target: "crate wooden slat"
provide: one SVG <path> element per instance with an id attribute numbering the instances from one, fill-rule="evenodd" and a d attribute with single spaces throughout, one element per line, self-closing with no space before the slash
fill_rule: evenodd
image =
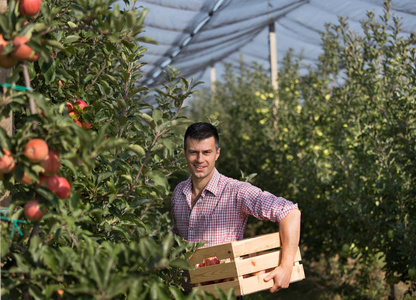
<path id="1" fill-rule="evenodd" d="M 240 295 L 246 295 L 271 288 L 274 284 L 273 280 L 266 282 L 263 280 L 269 273 L 260 274 L 260 275 L 242 279 L 242 285 L 241 283 L 242 290 Z M 290 282 L 292 283 L 298 281 L 303 280 L 305 277 L 304 272 L 303 265 L 295 265 L 293 269 Z"/>
<path id="2" fill-rule="evenodd" d="M 237 267 L 235 264 L 227 263 L 223 263 L 218 265 L 214 265 L 197 268 L 192 271 L 192 283 L 198 283 L 227 278 L 238 277 Z"/>
<path id="3" fill-rule="evenodd" d="M 234 250 L 234 256 L 236 257 L 253 253 L 271 249 L 281 247 L 280 236 L 278 232 L 277 233 L 267 234 L 232 242 L 233 252 Z"/>
<path id="4" fill-rule="evenodd" d="M 225 291 L 231 288 L 237 296 L 250 294 L 259 291 L 268 289 L 273 286 L 273 280 L 266 282 L 263 280 L 269 272 L 280 264 L 281 254 L 281 243 L 279 233 L 272 233 L 219 245 L 198 249 L 196 251 L 188 261 L 193 265 L 201 264 L 205 258 L 212 257 L 216 257 L 221 260 L 226 261 L 219 264 L 194 269 L 189 271 L 191 281 L 200 291 L 204 290 L 217 296 L 217 287 Z M 299 281 L 305 278 L 303 265 L 299 263 L 301 259 L 300 249 L 298 248 L 294 261 L 294 265 L 291 278 L 291 282 Z"/>
<path id="5" fill-rule="evenodd" d="M 239 274 L 243 275 L 263 270 L 270 268 L 276 268 L 280 263 L 280 251 L 273 251 L 268 253 L 247 258 L 242 260 L 238 262 L 238 266 Z M 294 261 L 297 262 L 301 261 L 300 249 L 298 247 Z"/>

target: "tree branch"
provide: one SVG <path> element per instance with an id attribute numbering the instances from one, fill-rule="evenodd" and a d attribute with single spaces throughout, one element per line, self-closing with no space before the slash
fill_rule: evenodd
<path id="1" fill-rule="evenodd" d="M 98 79 L 98 78 L 102 73 L 106 67 L 106 61 L 104 61 L 104 65 L 103 66 L 100 70 L 97 75 L 94 79 L 92 83 L 84 90 L 87 91 L 95 84 L 95 83 Z"/>
<path id="2" fill-rule="evenodd" d="M 20 65 L 22 66 L 25 83 L 26 88 L 30 90 L 31 90 L 30 78 L 29 75 L 27 67 L 26 62 L 24 62 Z M 35 103 L 34 99 L 31 97 L 29 97 L 29 108 L 30 112 L 32 115 L 37 114 Z"/>

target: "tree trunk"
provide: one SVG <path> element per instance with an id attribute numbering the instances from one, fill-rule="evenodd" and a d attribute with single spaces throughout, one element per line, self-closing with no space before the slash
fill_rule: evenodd
<path id="1" fill-rule="evenodd" d="M 390 284 L 390 293 L 388 297 L 388 300 L 393 300 L 397 299 L 395 297 L 395 286 L 394 284 Z"/>

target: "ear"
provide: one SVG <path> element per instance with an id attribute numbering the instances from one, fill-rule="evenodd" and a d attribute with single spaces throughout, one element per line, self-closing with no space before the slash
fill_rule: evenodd
<path id="1" fill-rule="evenodd" d="M 214 160 L 217 160 L 218 159 L 220 155 L 220 150 L 222 149 L 219 148 L 216 153 L 216 159 Z"/>

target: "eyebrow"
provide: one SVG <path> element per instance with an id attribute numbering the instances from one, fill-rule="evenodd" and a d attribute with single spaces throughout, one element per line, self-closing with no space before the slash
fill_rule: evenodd
<path id="1" fill-rule="evenodd" d="M 189 152 L 212 152 L 213 150 L 212 149 L 208 149 L 199 151 L 194 149 L 189 149 Z"/>

